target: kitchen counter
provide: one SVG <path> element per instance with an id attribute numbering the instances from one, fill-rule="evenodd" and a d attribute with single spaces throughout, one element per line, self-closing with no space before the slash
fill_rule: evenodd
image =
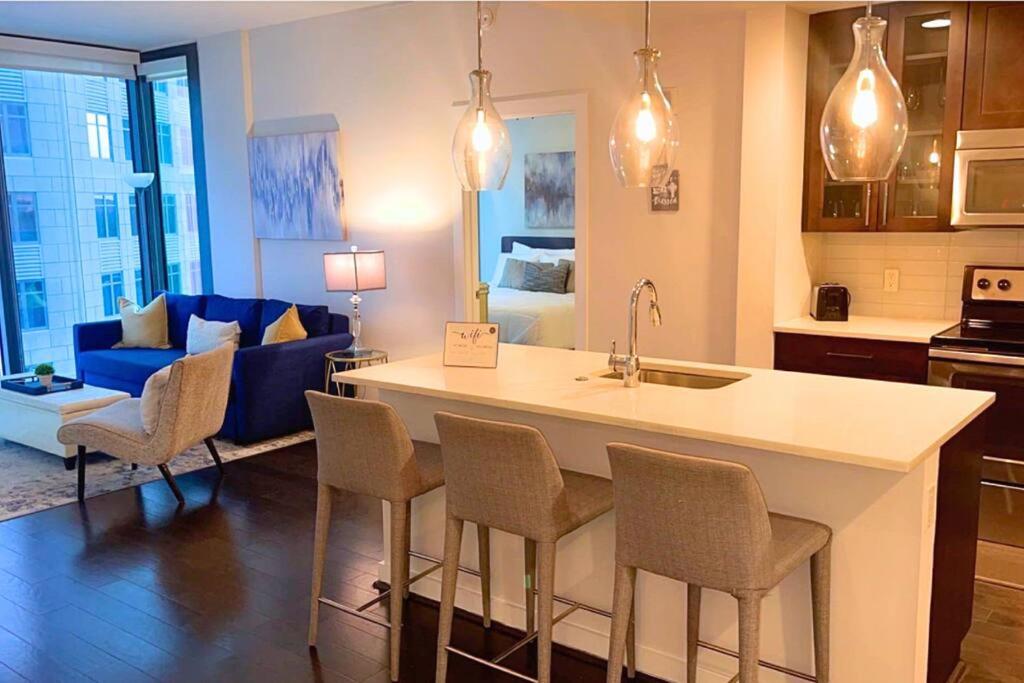
<path id="1" fill-rule="evenodd" d="M 817 375 L 644 358 L 642 366 L 740 379 L 721 388 L 703 389 L 646 384 L 627 389 L 620 380 L 605 378 L 607 354 L 502 344 L 497 369 L 444 368 L 441 353 L 337 374 L 336 379 L 374 389 L 399 413 L 412 438 L 438 443 L 434 414 L 441 411 L 531 425 L 543 432 L 561 468 L 610 478 L 606 444 L 616 441 L 745 464 L 755 473 L 771 511 L 817 520 L 832 527 L 831 679 L 848 683 L 937 683 L 949 677 L 948 653 L 957 653 L 971 620 L 977 516 L 981 454 L 977 449 L 978 417 L 994 399 L 990 393 Z M 685 588 L 682 583 L 640 572 L 636 606 L 637 669 L 667 680 L 682 681 L 685 670 Z M 602 608 L 610 606 L 614 571 L 614 510 L 559 541 L 555 593 Z M 761 658 L 802 672 L 814 671 L 808 570 L 804 566 L 767 594 L 762 606 Z M 524 625 L 522 539 L 491 530 L 492 619 L 521 629 Z M 441 556 L 445 523 L 444 487 L 413 500 L 411 547 L 427 556 Z M 555 642 L 606 658 L 608 620 L 576 611 L 554 628 Z M 705 591 L 700 636 L 716 646 L 736 650 L 736 600 L 725 594 Z M 702 648 L 698 662 L 700 680 L 727 683 L 736 669 L 735 659 Z M 459 577 L 456 605 L 477 614 L 483 612 L 479 581 L 464 574 Z M 440 595 L 439 575 L 417 581 L 412 590 L 435 600 Z M 466 534 L 461 563 L 476 568 L 476 534 Z M 793 680 L 762 667 L 761 683 L 786 683 Z M 413 573 L 429 565 L 414 557 Z"/>
<path id="2" fill-rule="evenodd" d="M 500 346 L 498 369 L 446 368 L 437 354 L 340 373 L 334 377 L 348 383 L 629 428 L 899 472 L 909 472 L 995 400 L 991 393 L 769 370 L 644 358 L 642 368 L 688 369 L 712 375 L 743 378 L 733 384 L 715 389 L 692 389 L 652 384 L 626 389 L 620 380 L 599 377 L 607 372 L 607 354 L 504 344 Z"/>
<path id="3" fill-rule="evenodd" d="M 960 322 L 953 320 L 908 319 L 867 316 L 850 316 L 848 321 L 818 321 L 809 316 L 803 316 L 774 325 L 774 332 L 881 340 L 928 344 L 932 336 Z"/>

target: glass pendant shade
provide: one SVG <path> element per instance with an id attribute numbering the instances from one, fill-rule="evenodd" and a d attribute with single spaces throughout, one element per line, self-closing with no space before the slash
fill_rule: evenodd
<path id="1" fill-rule="evenodd" d="M 887 21 L 868 15 L 857 20 L 853 26 L 856 44 L 853 60 L 829 96 L 822 117 L 820 133 L 821 147 L 827 168 L 833 179 L 841 181 L 874 181 L 886 179 L 894 169 L 906 142 L 908 123 L 906 104 L 902 91 L 887 67 L 882 51 L 882 43 Z"/>
<path id="2" fill-rule="evenodd" d="M 483 70 L 474 70 L 470 75 L 472 95 L 469 105 L 458 123 L 452 145 L 452 154 L 456 173 L 463 189 L 469 191 L 498 190 L 502 188 L 510 166 L 512 148 L 508 129 L 495 108 L 490 96 L 490 72 Z"/>
<path id="3" fill-rule="evenodd" d="M 657 64 L 660 54 L 656 49 L 644 48 L 634 52 L 638 69 L 638 77 L 630 96 L 618 111 L 609 136 L 609 150 L 613 169 L 621 185 L 625 187 L 662 187 L 667 180 L 679 145 L 678 129 L 671 108 L 658 79 Z"/>

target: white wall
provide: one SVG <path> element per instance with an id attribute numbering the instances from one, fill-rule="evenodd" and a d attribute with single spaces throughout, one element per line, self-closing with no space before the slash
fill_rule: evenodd
<path id="1" fill-rule="evenodd" d="M 572 114 L 557 115 L 507 120 L 512 147 L 512 158 L 505 184 L 501 190 L 479 193 L 479 242 L 481 279 L 491 278 L 501 246 L 501 237 L 507 235 L 553 236 L 572 237 L 574 233 L 573 227 L 552 229 L 525 228 L 525 200 L 524 159 L 526 154 L 549 152 L 573 151 L 575 136 L 575 118 Z"/>
<path id="2" fill-rule="evenodd" d="M 663 51 L 662 82 L 677 89 L 676 103 L 682 135 L 680 156 L 681 210 L 676 214 L 649 214 L 647 192 L 618 187 L 607 158 L 607 131 L 635 76 L 631 53 L 642 44 L 642 6 L 638 3 L 608 3 L 500 3 L 495 27 L 486 35 L 485 58 L 497 96 L 586 90 L 590 136 L 589 337 L 593 346 L 604 349 L 612 337 L 625 338 L 627 294 L 637 277 L 650 277 L 659 285 L 665 326 L 641 331 L 641 349 L 646 354 L 731 362 L 734 354 L 739 163 L 742 98 L 744 14 L 731 4 L 658 3 L 654 8 L 652 40 Z M 454 312 L 452 229 L 462 209 L 449 151 L 457 110 L 452 103 L 468 97 L 468 73 L 475 65 L 474 9 L 472 3 L 437 2 L 388 5 L 251 31 L 252 116 L 256 121 L 332 112 L 341 123 L 341 153 L 351 239 L 361 247 L 387 250 L 389 289 L 365 295 L 366 343 L 386 347 L 397 357 L 438 349 L 442 322 Z M 337 243 L 262 241 L 261 247 L 264 294 L 305 303 L 326 302 L 336 311 L 347 311 L 346 297 L 323 292 L 320 254 L 343 247 Z M 213 221 L 212 231 L 228 230 L 229 236 L 214 239 L 214 271 L 219 284 L 245 275 L 250 263 L 242 235 Z M 220 74 L 203 67 L 204 107 L 210 107 L 207 92 L 236 87 L 239 74 L 226 65 Z M 231 158 L 236 181 L 245 183 L 240 151 L 218 149 L 207 153 Z M 222 143 L 208 128 L 207 147 L 212 151 Z M 239 191 L 230 201 L 242 205 Z"/>

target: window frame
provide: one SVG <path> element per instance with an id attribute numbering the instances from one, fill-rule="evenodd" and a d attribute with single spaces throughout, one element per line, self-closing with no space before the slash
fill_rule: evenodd
<path id="1" fill-rule="evenodd" d="M 38 197 L 36 192 L 18 191 L 7 193 L 11 235 L 12 244 L 32 244 L 40 242 L 40 233 L 38 203 Z M 33 218 L 33 228 L 34 238 L 26 239 L 22 236 L 22 229 L 20 217 L 18 211 L 20 202 L 23 197 L 29 197 L 31 201 Z"/>
<path id="2" fill-rule="evenodd" d="M 86 118 L 87 141 L 90 157 L 95 160 L 113 161 L 113 149 L 109 113 L 93 111 L 86 109 Z M 95 155 L 94 152 L 94 141 L 95 137 Z M 102 116 L 103 122 L 99 121 Z"/>
<path id="3" fill-rule="evenodd" d="M 119 310 L 117 303 L 119 298 L 125 296 L 125 290 L 124 273 L 121 271 L 113 271 L 109 272 L 101 273 L 101 288 L 103 301 L 104 315 L 109 318 L 117 315 Z M 108 296 L 108 289 L 111 290 Z"/>
<path id="4" fill-rule="evenodd" d="M 0 125 L 3 131 L 10 131 L 10 119 L 12 118 L 7 109 L 7 105 L 15 105 L 23 107 L 25 113 L 20 117 L 24 123 L 26 151 L 8 151 L 6 142 L 4 153 L 10 156 L 27 157 L 32 155 L 32 142 L 30 118 L 28 112 L 28 103 L 14 100 L 0 100 Z"/>
<path id="5" fill-rule="evenodd" d="M 19 319 L 21 324 L 21 330 L 32 331 L 37 331 L 49 329 L 49 319 L 47 307 L 47 291 L 45 278 L 30 278 L 16 281 L 15 285 L 18 304 Z M 26 314 L 28 293 L 23 292 L 23 285 L 28 285 L 30 284 L 39 284 L 41 291 L 34 293 L 41 296 L 43 302 L 42 309 L 43 324 L 28 326 L 27 321 L 28 315 Z"/>
<path id="6" fill-rule="evenodd" d="M 93 193 L 97 235 L 97 239 L 108 239 L 113 238 L 120 239 L 120 225 L 118 211 L 117 193 L 105 192 Z M 101 209 L 101 200 L 102 206 L 103 226 L 100 225 Z M 113 223 L 111 231 L 111 218 Z"/>

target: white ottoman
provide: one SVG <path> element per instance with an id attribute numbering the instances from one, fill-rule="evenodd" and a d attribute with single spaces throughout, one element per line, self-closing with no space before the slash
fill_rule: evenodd
<path id="1" fill-rule="evenodd" d="M 62 445 L 57 439 L 57 431 L 65 423 L 75 418 L 83 416 L 124 399 L 130 398 L 130 393 L 86 385 L 80 389 L 36 396 L 0 389 L 0 438 L 36 448 L 65 458 L 65 464 L 68 469 L 72 469 L 77 451 L 75 447 Z"/>

